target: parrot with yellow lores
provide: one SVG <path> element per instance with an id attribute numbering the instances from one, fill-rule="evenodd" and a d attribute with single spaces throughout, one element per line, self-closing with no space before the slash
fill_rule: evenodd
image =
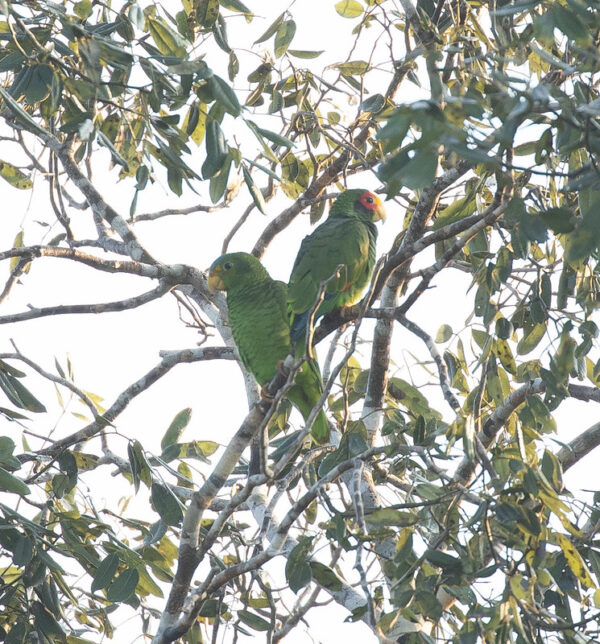
<path id="1" fill-rule="evenodd" d="M 385 219 L 385 211 L 381 200 L 376 194 L 364 189 L 349 189 L 339 195 L 332 206 L 328 218 L 303 240 L 293 267 L 288 286 L 288 309 L 291 316 L 291 339 L 296 348 L 305 338 L 309 314 L 318 297 L 321 283 L 332 277 L 338 266 L 342 265 L 339 276 L 332 279 L 327 285 L 323 300 L 316 311 L 314 319 L 357 302 L 371 278 L 376 259 L 377 221 Z"/>
<path id="2" fill-rule="evenodd" d="M 243 364 L 254 376 L 261 387 L 273 380 L 280 362 L 292 352 L 289 317 L 287 305 L 287 286 L 282 282 L 273 280 L 257 258 L 247 253 L 240 252 L 225 254 L 216 259 L 209 270 L 208 285 L 211 290 L 222 290 L 226 292 L 231 331 Z M 287 393 L 287 397 L 298 409 L 306 420 L 322 393 L 322 383 L 318 365 L 314 359 L 307 359 L 296 374 L 294 384 Z M 329 440 L 329 424 L 322 409 L 316 417 L 311 431 L 313 439 L 320 444 Z"/>

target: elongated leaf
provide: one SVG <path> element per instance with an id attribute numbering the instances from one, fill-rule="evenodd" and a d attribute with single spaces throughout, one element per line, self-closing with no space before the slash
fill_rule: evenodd
<path id="1" fill-rule="evenodd" d="M 207 156 L 202 166 L 202 175 L 204 179 L 212 178 L 222 167 L 225 161 L 227 154 L 227 148 L 222 130 L 218 122 L 214 119 L 210 119 L 207 124 L 206 129 L 206 142 Z"/>
<path id="2" fill-rule="evenodd" d="M 261 191 L 256 185 L 253 180 L 247 168 L 243 165 L 242 167 L 244 180 L 246 184 L 254 202 L 257 207 L 262 214 L 266 215 L 265 209 L 266 205 Z"/>
<path id="3" fill-rule="evenodd" d="M 556 537 L 566 559 L 570 569 L 577 578 L 586 588 L 594 588 L 594 583 L 591 577 L 588 569 L 583 559 L 580 554 L 567 537 L 561 533 L 557 533 Z"/>
<path id="4" fill-rule="evenodd" d="M 222 106 L 225 110 L 234 116 L 238 116 L 241 111 L 241 106 L 233 90 L 228 83 L 218 76 L 214 75 L 208 78 L 208 84 L 216 99 Z"/>
<path id="5" fill-rule="evenodd" d="M 147 19 L 150 33 L 160 52 L 167 55 L 179 57 L 184 57 L 186 53 L 186 47 L 190 45 L 188 42 L 161 19 L 149 16 Z"/>
<path id="6" fill-rule="evenodd" d="M 4 88 L 0 86 L 0 95 L 14 115 L 26 128 L 33 132 L 40 134 L 45 137 L 51 137 L 51 134 L 38 124 L 12 97 Z"/>
<path id="7" fill-rule="evenodd" d="M 165 449 L 169 445 L 178 442 L 180 436 L 183 431 L 190 421 L 192 412 L 191 408 L 185 408 L 176 415 L 166 431 L 161 441 L 161 449 Z"/>
<path id="8" fill-rule="evenodd" d="M 11 185 L 16 188 L 22 190 L 30 190 L 33 186 L 33 182 L 28 176 L 16 167 L 4 161 L 0 161 L 0 176 L 4 179 Z"/>
<path id="9" fill-rule="evenodd" d="M 369 65 L 366 61 L 362 61 L 353 61 L 341 63 L 334 65 L 333 67 L 340 71 L 343 74 L 347 76 L 361 75 L 368 71 Z"/>
<path id="10" fill-rule="evenodd" d="M 212 27 L 215 23 L 219 14 L 219 0 L 200 0 L 195 3 L 196 9 L 196 18 L 199 25 L 206 28 Z"/>
<path id="11" fill-rule="evenodd" d="M 139 574 L 137 570 L 133 568 L 123 570 L 107 590 L 107 600 L 117 603 L 123 602 L 130 598 L 133 594 L 139 581 Z"/>
<path id="12" fill-rule="evenodd" d="M 285 575 L 291 590 L 297 594 L 299 590 L 307 585 L 312 580 L 312 572 L 308 560 L 308 556 L 312 546 L 312 538 L 301 537 L 298 543 L 292 550 L 286 562 L 285 571 Z"/>
<path id="13" fill-rule="evenodd" d="M 30 489 L 22 480 L 11 474 L 6 470 L 0 466 L 0 490 L 18 494 L 22 496 L 30 494 Z"/>
<path id="14" fill-rule="evenodd" d="M 520 355 L 525 355 L 533 350 L 539 343 L 546 331 L 546 322 L 540 322 L 533 327 L 518 343 L 517 348 L 517 353 Z"/>
<path id="15" fill-rule="evenodd" d="M 495 353 L 506 370 L 512 374 L 516 374 L 516 363 L 509 345 L 507 341 L 498 337 L 495 342 Z"/>
<path id="16" fill-rule="evenodd" d="M 297 58 L 304 59 L 312 59 L 316 58 L 322 54 L 325 50 L 312 51 L 304 50 L 297 50 L 287 49 L 287 53 Z"/>
<path id="17" fill-rule="evenodd" d="M 284 136 L 274 132 L 258 127 L 257 126 L 257 131 L 263 136 L 274 143 L 278 145 L 290 148 L 295 146 L 294 142 Z"/>
<path id="18" fill-rule="evenodd" d="M 256 614 L 246 610 L 239 610 L 237 613 L 240 620 L 245 624 L 254 630 L 259 631 L 265 631 L 269 630 L 270 626 L 270 622 L 261 617 Z"/>
<path id="19" fill-rule="evenodd" d="M 152 483 L 151 490 L 151 496 L 152 504 L 164 522 L 168 525 L 178 525 L 181 521 L 183 517 L 181 508 L 177 499 L 171 490 L 163 484 L 157 483 Z"/>
<path id="20" fill-rule="evenodd" d="M 333 591 L 340 591 L 343 587 L 341 581 L 332 569 L 325 565 L 316 561 L 311 561 L 310 566 L 313 577 L 321 586 Z"/>
<path id="21" fill-rule="evenodd" d="M 258 44 L 264 42 L 276 33 L 279 27 L 283 20 L 285 13 L 282 13 L 268 28 L 253 44 Z"/>
<path id="22" fill-rule="evenodd" d="M 94 592 L 108 587 L 112 582 L 118 569 L 119 561 L 119 556 L 115 553 L 111 553 L 104 559 L 102 561 L 96 570 L 91 585 L 91 591 Z"/>
<path id="23" fill-rule="evenodd" d="M 292 20 L 287 20 L 282 22 L 278 28 L 277 33 L 275 38 L 274 51 L 276 58 L 280 58 L 287 50 L 294 37 L 296 30 L 296 23 Z"/>
<path id="24" fill-rule="evenodd" d="M 423 554 L 427 560 L 434 565 L 446 569 L 456 570 L 462 568 L 462 563 L 460 559 L 439 550 L 429 549 Z"/>

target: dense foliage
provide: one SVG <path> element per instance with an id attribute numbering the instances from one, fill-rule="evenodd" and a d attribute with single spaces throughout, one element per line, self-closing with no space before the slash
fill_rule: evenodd
<path id="1" fill-rule="evenodd" d="M 264 1 L 184 0 L 180 3 L 0 1 L 0 172 L 4 195 L 44 192 L 44 208 L 19 213 L 3 250 L 0 325 L 44 334 L 45 323 L 70 314 L 84 330 L 88 314 L 151 309 L 172 316 L 175 297 L 185 326 L 195 329 L 201 346 L 163 353 L 153 368 L 137 368 L 135 379 L 108 404 L 75 378 L 70 360 L 25 354 L 5 339 L 0 347 L 0 642 L 84 642 L 125 638 L 114 627 L 131 608 L 140 617 L 135 627 L 156 643 L 228 640 L 250 632 L 278 643 L 327 600 L 381 641 L 516 642 L 591 642 L 600 639 L 600 493 L 592 470 L 587 493 L 565 487 L 563 472 L 587 467 L 583 457 L 600 444 L 600 424 L 586 423 L 583 410 L 600 403 L 599 327 L 600 154 L 600 3 L 583 1 L 355 0 L 321 3 L 293 3 L 278 16 Z M 326 215 L 328 201 L 347 186 L 375 188 L 387 199 L 389 247 L 379 246 L 380 260 L 364 301 L 323 319 L 314 333 L 328 394 L 324 409 L 337 428 L 329 445 L 315 445 L 285 399 L 285 375 L 272 384 L 275 401 L 259 400 L 256 384 L 245 372 L 246 393 L 224 377 L 222 406 L 250 408 L 240 428 L 222 426 L 203 398 L 192 396 L 165 431 L 158 454 L 121 419 L 126 407 L 142 419 L 167 400 L 137 398 L 189 362 L 185 378 L 202 378 L 216 361 L 236 359 L 223 296 L 208 291 L 204 269 L 216 256 L 202 256 L 192 265 L 159 261 L 167 248 L 182 252 L 188 242 L 178 227 L 183 219 L 236 212 L 229 233 L 203 219 L 203 236 L 225 250 L 231 242 L 261 258 L 281 246 L 291 223 L 306 212 L 313 224 Z M 42 266 L 55 262 L 90 278 L 86 298 L 75 302 L 58 282 L 45 296 L 48 306 L 32 306 Z M 120 513 L 104 508 L 102 482 L 114 477 L 122 495 L 142 501 L 146 511 L 122 504 Z M 127 280 L 137 293 L 107 302 L 95 276 L 111 285 Z M 451 291 L 463 325 L 449 324 L 450 311 L 436 304 L 435 288 Z M 215 433 L 183 441 L 192 413 Z M 247 457 L 251 441 L 263 451 L 260 472 L 247 477 Z M 142 316 L 136 341 L 144 348 L 151 323 Z M 139 203 L 164 203 L 167 192 L 169 209 L 140 212 Z M 116 181 L 127 202 L 111 198 Z M 293 256 L 288 248 L 282 274 L 288 274 Z"/>

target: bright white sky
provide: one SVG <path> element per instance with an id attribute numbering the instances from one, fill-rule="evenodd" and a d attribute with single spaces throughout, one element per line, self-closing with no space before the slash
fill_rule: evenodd
<path id="1" fill-rule="evenodd" d="M 198 336 L 180 322 L 174 298 L 167 297 L 136 310 L 92 316 L 63 316 L 4 326 L 1 331 L 0 352 L 12 351 L 8 338 L 14 339 L 20 351 L 51 372 L 55 356 L 63 365 L 68 354 L 74 366 L 76 385 L 103 396 L 107 406 L 130 384 L 158 362 L 158 351 L 194 347 Z M 138 438 L 149 452 L 159 453 L 162 435 L 177 412 L 190 405 L 195 410 L 183 439 L 207 439 L 226 444 L 248 411 L 242 379 L 233 361 L 214 361 L 179 366 L 135 401 L 118 419 L 117 428 L 123 438 L 111 437 L 112 449 L 125 455 L 127 439 Z M 2 308 L 2 314 L 24 310 L 28 306 L 114 301 L 151 289 L 153 282 L 124 275 L 101 275 L 95 270 L 56 259 L 38 259 Z M 226 211 L 169 218 L 136 225 L 136 233 L 154 256 L 166 263 L 187 263 L 205 269 L 220 252 L 222 240 L 251 200 L 242 186 L 243 195 Z M 322 58 L 328 63 L 344 61 L 348 38 L 357 21 L 340 19 L 329 2 L 295 2 L 290 8 L 298 27 L 293 49 L 327 49 Z M 409 316 L 433 336 L 443 322 L 458 332 L 464 327 L 473 295 L 466 296 L 469 278 L 455 271 L 422 297 Z M 45 182 L 38 177 L 34 194 L 17 191 L 2 181 L 0 195 L 4 204 L 0 232 L 0 247 L 9 248 L 23 225 L 26 244 L 39 243 L 41 232 L 36 220 L 52 222 Z M 311 633 L 302 625 L 284 641 L 294 644 L 340 641 L 377 641 L 363 624 L 343 624 L 348 612 L 332 605 L 310 612 Z M 310 229 L 307 216 L 300 216 L 270 247 L 264 260 L 273 277 L 286 281 L 300 240 Z M 26 383 L 51 411 L 31 426 L 33 430 L 45 436 L 56 423 L 55 437 L 65 435 L 81 427 L 80 419 L 61 415 L 52 386 L 29 378 Z M 137 213 L 210 202 L 202 184 L 200 197 L 187 193 L 179 200 L 158 183 L 140 195 Z M 108 202 L 126 217 L 132 196 L 132 182 L 117 182 L 118 170 L 106 171 L 98 164 L 94 180 Z M 122 492 L 131 493 L 117 479 L 107 479 L 109 468 L 104 467 L 98 475 L 85 477 L 98 510 L 104 506 L 118 512 Z M 421 383 L 428 379 L 414 364 L 412 355 L 428 358 L 420 341 L 398 329 L 395 339 L 397 353 L 405 361 L 394 365 L 403 378 Z M 229 250 L 249 250 L 269 219 L 289 203 L 278 198 L 268 205 L 268 218 L 254 211 L 240 234 L 235 237 Z M 564 403 L 558 415 L 561 438 L 568 440 L 594 422 L 593 414 L 569 416 L 569 405 Z M 401 228 L 404 212 L 398 204 L 388 202 L 388 220 L 380 232 L 379 253 L 386 251 Z M 256 39 L 288 5 L 248 0 L 247 4 L 264 12 L 249 33 Z M 266 43 L 253 48 L 256 56 L 238 52 L 242 68 L 235 85 L 243 101 L 247 88 L 246 75 L 259 64 Z M 228 22 L 230 42 L 236 46 L 252 48 L 241 16 Z M 87 213 L 73 213 L 72 222 L 77 235 L 94 237 Z M 147 518 L 147 491 L 143 486 L 127 511 Z M 223 51 L 209 51 L 205 60 L 219 73 L 227 58 Z M 566 483 L 575 487 L 589 485 L 589 471 L 568 473 Z M 138 631 L 134 621 L 125 625 L 115 641 L 132 641 Z M 350 186 L 376 188 L 379 184 L 373 174 L 352 180 Z M 447 420 L 452 417 L 437 390 L 428 390 Z M 279 119 L 267 116 L 264 126 L 277 131 Z M 199 167 L 203 160 L 203 151 L 194 151 L 192 166 Z M 416 88 L 414 97 L 403 93 L 401 99 L 408 102 L 421 97 Z M 281 561 L 270 566 L 283 579 Z M 403 36 L 399 31 L 397 57 L 401 57 Z M 367 58 L 369 53 L 356 50 L 353 59 Z M 365 337 L 370 337 L 371 322 L 364 322 Z M 7 264 L 0 268 L 2 281 L 8 273 Z M 224 643 L 230 640 L 231 632 L 223 628 Z M 85 412 L 79 403 L 68 411 Z M 60 231 L 55 225 L 45 242 Z M 1 158 L 12 162 L 8 148 Z"/>

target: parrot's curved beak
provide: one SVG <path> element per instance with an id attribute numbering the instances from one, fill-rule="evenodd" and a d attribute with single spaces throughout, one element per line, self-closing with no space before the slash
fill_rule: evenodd
<path id="1" fill-rule="evenodd" d="M 213 291 L 220 290 L 224 290 L 225 286 L 223 281 L 220 276 L 215 270 L 210 270 L 208 278 L 207 283 L 209 290 Z"/>
<path id="2" fill-rule="evenodd" d="M 375 210 L 375 214 L 373 220 L 376 221 L 381 221 L 385 222 L 386 218 L 386 212 L 383 205 L 383 203 L 378 197 L 377 205 L 376 203 L 377 206 Z"/>

